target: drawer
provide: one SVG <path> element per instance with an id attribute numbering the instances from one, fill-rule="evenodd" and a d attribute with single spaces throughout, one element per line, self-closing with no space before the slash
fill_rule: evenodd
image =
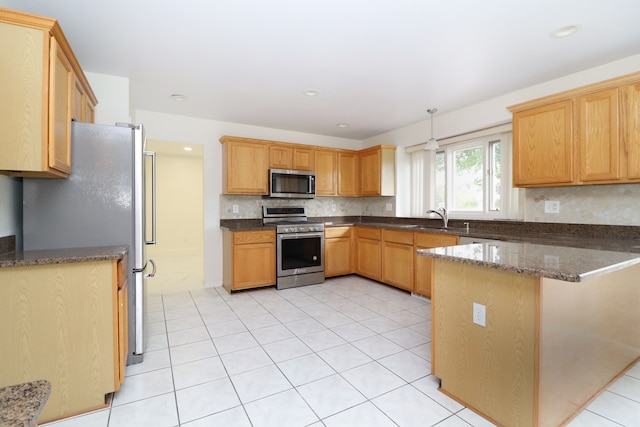
<path id="1" fill-rule="evenodd" d="M 350 237 L 351 235 L 351 227 L 328 227 L 330 228 L 325 228 L 325 238 L 331 238 Z"/>
<path id="2" fill-rule="evenodd" d="M 413 245 L 414 237 L 414 233 L 411 231 L 402 231 L 385 229 L 383 232 L 383 240 L 386 242 L 390 242 L 409 245 Z"/>
<path id="3" fill-rule="evenodd" d="M 415 246 L 423 248 L 429 248 L 449 246 L 453 246 L 458 244 L 459 238 L 458 236 L 449 235 L 434 233 L 415 233 Z"/>
<path id="4" fill-rule="evenodd" d="M 377 228 L 371 228 L 357 227 L 356 230 L 356 236 L 359 238 L 363 238 L 375 240 L 381 240 L 381 229 Z"/>
<path id="5" fill-rule="evenodd" d="M 239 231 L 233 232 L 233 243 L 236 244 L 270 243 L 275 241 L 275 230 L 265 230 L 261 231 Z"/>

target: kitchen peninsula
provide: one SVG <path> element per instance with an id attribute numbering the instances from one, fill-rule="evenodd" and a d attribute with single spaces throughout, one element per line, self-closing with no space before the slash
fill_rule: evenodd
<path id="1" fill-rule="evenodd" d="M 556 426 L 565 424 L 613 381 L 640 358 L 640 255 L 632 253 L 525 243 L 492 242 L 421 250 L 417 254 L 435 259 L 435 267 L 432 298 L 432 373 L 441 380 L 441 391 L 500 425 L 537 426 Z"/>

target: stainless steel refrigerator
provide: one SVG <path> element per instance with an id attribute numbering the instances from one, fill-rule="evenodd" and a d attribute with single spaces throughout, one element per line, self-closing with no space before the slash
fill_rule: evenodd
<path id="1" fill-rule="evenodd" d="M 145 258 L 145 246 L 155 242 L 155 153 L 145 151 L 144 131 L 142 125 L 123 125 L 111 126 L 72 122 L 72 171 L 68 179 L 45 179 L 23 178 L 23 242 L 25 250 L 51 249 L 119 245 L 129 245 L 129 351 L 128 364 L 141 362 L 144 354 L 145 278 L 155 275 L 155 263 Z M 150 191 L 150 213 L 146 208 L 147 202 L 146 191 Z M 150 221 L 149 228 L 146 223 L 148 212 Z M 148 175 L 145 170 L 147 163 L 150 168 Z"/>

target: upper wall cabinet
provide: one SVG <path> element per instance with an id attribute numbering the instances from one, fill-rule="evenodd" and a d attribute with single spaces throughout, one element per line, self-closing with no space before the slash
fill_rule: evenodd
<path id="1" fill-rule="evenodd" d="M 243 194 L 264 195 L 268 194 L 268 173 L 270 154 L 270 148 L 267 141 L 255 140 L 252 139 L 224 136 L 219 140 L 223 145 L 223 190 L 224 194 Z"/>
<path id="2" fill-rule="evenodd" d="M 360 161 L 360 195 L 365 196 L 395 196 L 395 146 L 381 145 L 359 151 Z"/>
<path id="3" fill-rule="evenodd" d="M 93 121 L 93 111 L 97 101 L 90 86 L 57 21 L 33 15 L 0 9 L 0 92 L 2 96 L 0 100 L 0 173 L 13 176 L 32 177 L 67 177 L 71 171 L 71 120 Z"/>
<path id="4" fill-rule="evenodd" d="M 640 72 L 509 107 L 513 114 L 513 167 L 514 185 L 522 187 L 579 185 L 640 182 Z"/>

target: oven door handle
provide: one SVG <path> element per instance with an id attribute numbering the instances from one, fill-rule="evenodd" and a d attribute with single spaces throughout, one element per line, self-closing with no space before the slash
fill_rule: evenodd
<path id="1" fill-rule="evenodd" d="M 290 239 L 310 238 L 311 237 L 324 237 L 324 233 L 320 232 L 310 232 L 308 233 L 297 233 L 279 234 L 278 236 L 281 240 Z"/>

